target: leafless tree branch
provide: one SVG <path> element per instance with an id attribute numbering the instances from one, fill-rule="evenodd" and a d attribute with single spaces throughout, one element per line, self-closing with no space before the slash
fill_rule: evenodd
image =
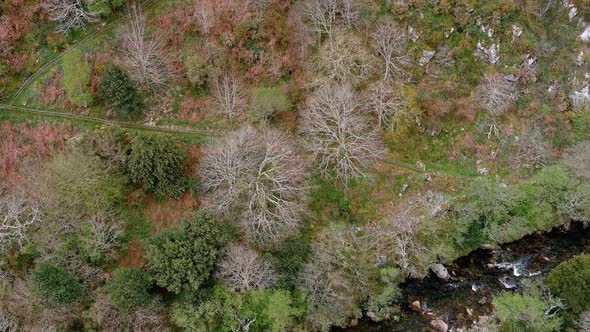
<path id="1" fill-rule="evenodd" d="M 407 37 L 405 33 L 390 16 L 387 19 L 381 20 L 371 34 L 372 40 L 372 46 L 375 52 L 382 60 L 385 68 L 383 75 L 383 80 L 389 80 L 393 78 L 401 79 L 405 80 L 409 78 L 409 74 L 406 69 L 411 64 L 410 59 L 406 54 Z"/>
<path id="2" fill-rule="evenodd" d="M 221 78 L 213 83 L 211 88 L 213 96 L 217 104 L 217 108 L 219 112 L 231 119 L 243 111 L 246 105 L 246 97 L 241 84 L 236 75 L 232 72 L 226 72 Z"/>
<path id="3" fill-rule="evenodd" d="M 225 257 L 219 265 L 219 270 L 216 277 L 226 286 L 230 288 L 241 292 L 262 289 L 267 289 L 273 286 L 276 281 L 277 277 L 271 262 L 263 259 L 257 252 L 241 244 L 232 244 L 227 250 Z"/>
<path id="4" fill-rule="evenodd" d="M 275 130 L 267 129 L 257 130 L 248 126 L 229 134 L 219 142 L 211 145 L 205 149 L 200 171 L 205 189 L 209 191 L 208 204 L 218 211 L 225 212 L 238 211 L 240 215 L 240 225 L 249 241 L 255 241 L 277 243 L 297 230 L 301 224 L 303 209 L 301 202 L 305 192 L 303 183 L 304 171 L 304 163 L 296 154 L 286 136 Z"/>
<path id="5" fill-rule="evenodd" d="M 170 74 L 167 69 L 163 53 L 163 43 L 158 37 L 150 37 L 148 33 L 145 18 L 139 6 L 133 3 L 128 9 L 129 23 L 122 33 L 122 41 L 123 63 L 128 70 L 131 77 L 134 80 L 141 86 L 155 91 L 167 84 L 170 78 Z"/>
<path id="6" fill-rule="evenodd" d="M 42 3 L 42 7 L 47 14 L 50 20 L 53 21 L 59 22 L 57 30 L 58 32 L 65 33 L 77 29 L 83 29 L 88 23 L 97 22 L 99 17 L 87 10 L 87 2 L 84 0 L 48 0 Z"/>
<path id="7" fill-rule="evenodd" d="M 360 176 L 366 177 L 365 169 L 382 156 L 384 152 L 380 136 L 370 123 L 370 119 L 362 114 L 360 102 L 351 87 L 347 85 L 327 85 L 322 87 L 311 96 L 307 103 L 302 115 L 301 133 L 306 137 L 306 149 L 312 153 L 322 175 L 327 177 L 334 176 L 339 179 L 348 180 Z"/>

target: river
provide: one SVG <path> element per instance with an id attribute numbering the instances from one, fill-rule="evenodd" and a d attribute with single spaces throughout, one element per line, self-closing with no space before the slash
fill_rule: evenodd
<path id="1" fill-rule="evenodd" d="M 478 317 L 490 314 L 492 310 L 491 301 L 492 297 L 502 291 L 509 289 L 517 290 L 525 279 L 536 278 L 543 278 L 547 273 L 561 262 L 581 253 L 590 253 L 590 227 L 585 229 L 581 225 L 575 224 L 568 230 L 557 229 L 547 233 L 528 236 L 518 241 L 504 245 L 498 250 L 479 249 L 457 260 L 448 268 L 452 278 L 447 282 L 431 275 L 422 280 L 410 280 L 401 285 L 403 292 L 400 320 L 375 323 L 367 319 L 361 320 L 358 325 L 345 329 L 334 329 L 334 331 L 358 332 L 397 331 L 430 331 L 429 326 L 432 319 L 443 319 L 448 325 L 450 331 L 471 325 Z M 409 304 L 417 300 L 421 303 L 422 311 L 418 312 L 411 309 Z"/>

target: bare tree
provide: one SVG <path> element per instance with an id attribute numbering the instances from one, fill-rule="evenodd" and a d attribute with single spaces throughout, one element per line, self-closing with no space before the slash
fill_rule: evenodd
<path id="1" fill-rule="evenodd" d="M 232 244 L 227 250 L 224 258 L 218 266 L 219 270 L 216 277 L 226 286 L 230 288 L 241 292 L 262 289 L 267 289 L 273 286 L 276 281 L 277 277 L 271 262 L 262 258 L 257 252 L 241 244 Z"/>
<path id="2" fill-rule="evenodd" d="M 208 35 L 215 22 L 215 3 L 210 0 L 193 0 L 193 15 L 195 19 L 198 28 L 200 32 L 204 35 Z"/>
<path id="3" fill-rule="evenodd" d="M 419 210 L 422 206 L 419 200 L 414 197 L 406 198 L 403 203 L 394 207 L 388 212 L 384 222 L 371 228 L 372 237 L 377 245 L 379 253 L 392 260 L 399 265 L 402 270 L 413 277 L 421 277 L 423 273 L 419 271 L 414 261 L 415 257 L 429 249 L 416 238 L 421 225 L 421 220 Z"/>
<path id="4" fill-rule="evenodd" d="M 91 216 L 86 226 L 88 234 L 80 238 L 81 245 L 88 250 L 87 254 L 91 257 L 98 257 L 102 255 L 112 256 L 114 253 L 114 249 L 119 246 L 119 242 L 123 234 L 122 228 L 117 219 L 116 212 L 109 209 Z"/>
<path id="5" fill-rule="evenodd" d="M 384 81 L 379 81 L 372 84 L 368 87 L 366 96 L 368 109 L 378 117 L 378 127 L 386 127 L 391 129 L 395 129 L 398 122 L 407 116 L 407 112 L 408 104 L 406 100 L 402 95 L 402 87 L 398 85 L 394 85 Z"/>
<path id="6" fill-rule="evenodd" d="M 311 64 L 310 70 L 317 78 L 313 85 L 321 85 L 333 80 L 343 83 L 349 83 L 356 84 L 365 79 L 371 76 L 374 70 L 375 57 L 366 49 L 364 41 L 357 36 L 341 30 L 334 33 L 334 38 L 323 44 L 319 49 Z"/>
<path id="7" fill-rule="evenodd" d="M 218 80 L 213 83 L 211 88 L 213 96 L 217 104 L 219 112 L 231 119 L 243 111 L 246 105 L 246 97 L 241 84 L 236 75 L 232 72 L 228 71 Z"/>
<path id="8" fill-rule="evenodd" d="M 24 191 L 17 188 L 0 190 L 0 218 L 1 222 L 0 229 L 0 253 L 16 243 L 20 248 L 27 240 L 26 230 L 33 225 L 39 223 L 42 219 L 42 213 L 39 206 L 32 201 Z"/>
<path id="9" fill-rule="evenodd" d="M 57 29 L 58 32 L 65 33 L 75 29 L 82 29 L 89 23 L 96 22 L 98 21 L 98 17 L 87 9 L 87 0 L 47 0 L 42 3 L 42 7 L 47 14 L 50 20 L 53 21 L 59 22 Z"/>
<path id="10" fill-rule="evenodd" d="M 163 45 L 161 39 L 154 37 L 150 37 L 148 33 L 145 18 L 139 6 L 134 4 L 129 7 L 129 23 L 122 33 L 122 40 L 123 64 L 127 68 L 132 79 L 143 87 L 148 88 L 155 91 L 168 83 L 170 78 L 170 74 L 167 69 L 163 56 Z"/>
<path id="11" fill-rule="evenodd" d="M 370 123 L 370 119 L 362 113 L 359 99 L 349 85 L 328 85 L 322 87 L 311 96 L 307 103 L 302 115 L 302 127 L 301 132 L 306 138 L 306 149 L 312 153 L 322 175 L 328 177 L 332 176 L 346 181 L 358 176 L 366 176 L 364 169 L 380 158 L 384 152 L 381 140 L 377 132 Z"/>
<path id="12" fill-rule="evenodd" d="M 526 168 L 532 171 L 537 168 L 544 166 L 551 154 L 551 147 L 550 143 L 544 140 L 544 136 L 540 128 L 534 127 L 522 136 L 517 136 L 512 144 L 516 146 L 510 156 L 510 162 L 516 167 Z"/>
<path id="13" fill-rule="evenodd" d="M 324 330 L 333 325 L 340 326 L 346 326 L 361 315 L 360 306 L 371 294 L 370 276 L 377 272 L 375 252 L 372 239 L 361 230 L 356 227 L 344 225 L 331 224 L 319 234 L 313 245 L 313 255 L 305 266 L 302 276 L 303 283 L 302 288 L 308 299 L 308 316 L 309 320 Z"/>
<path id="14" fill-rule="evenodd" d="M 585 311 L 587 312 L 582 313 L 576 323 L 577 323 L 577 327 L 579 328 L 579 332 L 590 332 L 590 311 Z"/>
<path id="15" fill-rule="evenodd" d="M 1 314 L 0 312 L 0 331 L 5 332 L 14 332 L 18 331 L 18 322 L 14 319 L 8 315 L 2 312 Z"/>
<path id="16" fill-rule="evenodd" d="M 407 37 L 405 31 L 401 29 L 391 17 L 387 17 L 379 22 L 375 29 L 371 34 L 372 40 L 372 46 L 375 52 L 383 61 L 384 67 L 383 80 L 389 80 L 393 78 L 402 79 L 406 79 L 410 76 L 406 69 L 411 64 L 410 59 L 406 54 Z"/>
<path id="17" fill-rule="evenodd" d="M 562 162 L 565 165 L 571 169 L 573 176 L 583 181 L 590 181 L 590 141 L 583 141 L 568 150 Z"/>
<path id="18" fill-rule="evenodd" d="M 275 130 L 269 129 L 257 130 L 248 126 L 225 136 L 220 142 L 205 147 L 200 173 L 205 189 L 209 191 L 208 204 L 218 211 L 228 213 L 236 211 L 240 214 L 240 225 L 247 238 L 251 241 L 265 244 L 279 242 L 299 229 L 303 210 L 301 202 L 305 193 L 303 181 L 304 175 L 304 163 L 296 154 L 286 136 Z"/>
<path id="19" fill-rule="evenodd" d="M 327 34 L 328 39 L 332 39 L 332 35 L 333 27 L 338 24 L 349 27 L 353 25 L 358 17 L 358 11 L 353 0 L 305 0 L 303 13 L 309 22 L 313 30 L 320 35 Z"/>
<path id="20" fill-rule="evenodd" d="M 480 91 L 482 107 L 492 116 L 497 116 L 506 112 L 515 104 L 518 99 L 518 93 L 514 84 L 511 82 L 505 79 L 503 75 L 498 73 L 486 73 L 482 83 L 480 86 Z"/>

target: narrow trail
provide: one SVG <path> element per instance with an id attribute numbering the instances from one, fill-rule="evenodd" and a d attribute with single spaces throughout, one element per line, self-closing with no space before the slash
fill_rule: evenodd
<path id="1" fill-rule="evenodd" d="M 35 79 L 44 73 L 52 66 L 59 61 L 68 53 L 75 49 L 80 45 L 101 35 L 111 30 L 111 28 L 118 24 L 118 23 L 123 22 L 127 19 L 127 15 L 123 15 L 115 20 L 101 27 L 95 32 L 85 37 L 81 40 L 71 45 L 54 58 L 42 66 L 34 73 L 26 79 L 13 96 L 10 101 L 10 104 L 14 104 L 18 98 L 29 86 Z M 140 7 L 143 11 L 150 6 L 158 0 L 148 0 L 140 3 Z"/>
<path id="2" fill-rule="evenodd" d="M 3 104 L 0 104 L 0 110 L 3 109 L 21 112 L 62 118 L 74 120 L 79 120 L 101 124 L 118 126 L 124 128 L 148 130 L 157 132 L 170 133 L 192 134 L 210 136 L 214 137 L 219 136 L 222 132 L 211 130 L 205 130 L 156 126 L 142 125 L 123 121 L 111 120 L 75 114 L 50 111 L 23 107 Z"/>
<path id="3" fill-rule="evenodd" d="M 223 135 L 223 132 L 214 130 L 196 129 L 181 128 L 158 126 L 154 126 L 144 125 L 123 121 L 104 119 L 89 116 L 43 110 L 5 104 L 0 104 L 0 112 L 3 110 L 8 110 L 26 113 L 66 119 L 83 121 L 106 125 L 118 126 L 124 128 L 145 130 L 164 133 L 191 134 L 212 137 L 219 137 Z M 422 169 L 418 166 L 391 158 L 380 158 L 379 161 L 385 163 L 417 173 L 428 173 L 427 170 Z M 432 174 L 440 174 L 440 172 L 435 172 Z"/>

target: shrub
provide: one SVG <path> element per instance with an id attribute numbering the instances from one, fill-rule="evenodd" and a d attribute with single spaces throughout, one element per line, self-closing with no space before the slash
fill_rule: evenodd
<path id="1" fill-rule="evenodd" d="M 141 186 L 147 191 L 159 196 L 168 196 L 177 197 L 183 194 L 185 190 L 187 181 L 184 171 L 186 166 L 187 158 L 187 151 L 171 137 L 157 134 L 137 134 L 132 138 L 131 145 L 131 151 L 127 159 L 127 170 L 133 182 Z"/>
<path id="2" fill-rule="evenodd" d="M 112 279 L 109 284 L 111 299 L 114 305 L 122 309 L 132 307 L 141 307 L 146 305 L 149 303 L 150 297 L 148 291 L 152 284 L 152 281 L 149 275 L 141 269 L 133 268 L 119 268 L 113 272 Z"/>
<path id="3" fill-rule="evenodd" d="M 141 115 L 145 108 L 143 99 L 137 90 L 134 84 L 130 79 L 129 76 L 118 67 L 113 65 L 109 65 L 100 81 L 99 90 L 99 95 L 103 102 L 113 109 L 119 116 L 126 117 L 136 117 Z"/>
<path id="4" fill-rule="evenodd" d="M 83 290 L 79 280 L 74 275 L 62 268 L 47 264 L 43 264 L 36 267 L 30 274 L 31 282 L 40 295 L 47 299 L 50 303 L 57 304 L 68 304 L 80 300 L 83 294 Z"/>
<path id="5" fill-rule="evenodd" d="M 553 299 L 544 297 L 541 292 L 538 286 L 533 284 L 531 288 L 527 289 L 523 294 L 504 292 L 494 298 L 493 303 L 495 306 L 495 316 L 499 319 L 502 324 L 501 331 L 559 331 L 563 320 L 558 316 L 551 316 L 547 314 L 553 306 L 559 304 Z"/>
<path id="6" fill-rule="evenodd" d="M 184 62 L 187 69 L 187 76 L 192 85 L 196 87 L 201 87 L 215 83 L 223 74 L 222 68 L 227 67 L 226 58 L 223 52 L 223 49 L 213 44 L 207 44 L 202 55 L 192 55 L 187 57 Z"/>
<path id="7" fill-rule="evenodd" d="M 202 295 L 198 301 L 183 301 L 175 303 L 172 312 L 172 320 L 180 327 L 188 331 L 242 331 L 247 325 L 251 331 L 268 331 L 273 332 L 288 331 L 293 327 L 294 319 L 302 314 L 302 310 L 293 299 L 289 292 L 280 290 L 273 292 L 262 290 L 244 293 L 234 292 L 221 286 L 216 286 L 210 291 Z"/>
<path id="8" fill-rule="evenodd" d="M 150 270 L 154 275 L 155 280 L 158 285 L 164 287 L 173 292 L 178 293 L 183 290 L 196 290 L 208 279 L 219 256 L 222 248 L 226 242 L 227 236 L 221 224 L 211 215 L 207 213 L 197 213 L 182 221 L 178 228 L 169 230 L 160 234 L 150 242 L 147 249 L 149 266 Z"/>
<path id="9" fill-rule="evenodd" d="M 550 272 L 546 279 L 546 282 L 552 293 L 564 299 L 567 305 L 576 313 L 580 313 L 586 310 L 590 309 L 590 255 L 583 254 L 575 257 L 567 261 L 563 262 Z"/>
<path id="10" fill-rule="evenodd" d="M 123 0 L 89 0 L 87 3 L 88 10 L 92 13 L 103 16 L 107 16 L 111 14 L 115 10 L 123 5 Z"/>
<path id="11" fill-rule="evenodd" d="M 280 273 L 279 282 L 280 287 L 286 289 L 294 289 L 300 284 L 300 274 L 303 269 L 305 262 L 311 251 L 309 240 L 305 238 L 300 238 L 298 239 L 291 239 L 286 241 L 277 253 L 277 261 L 275 265 L 276 269 Z"/>
<path id="12" fill-rule="evenodd" d="M 285 111 L 290 108 L 291 104 L 285 92 L 281 89 L 277 87 L 269 87 L 265 88 L 254 88 L 251 92 L 251 110 L 250 117 L 252 122 L 265 122 L 277 114 Z"/>
<path id="13" fill-rule="evenodd" d="M 73 50 L 73 51 L 66 53 L 63 58 L 63 70 L 64 88 L 69 99 L 73 104 L 86 107 L 92 103 L 92 97 L 89 89 L 89 85 L 91 78 L 91 68 L 82 58 L 82 53 L 78 50 Z"/>

